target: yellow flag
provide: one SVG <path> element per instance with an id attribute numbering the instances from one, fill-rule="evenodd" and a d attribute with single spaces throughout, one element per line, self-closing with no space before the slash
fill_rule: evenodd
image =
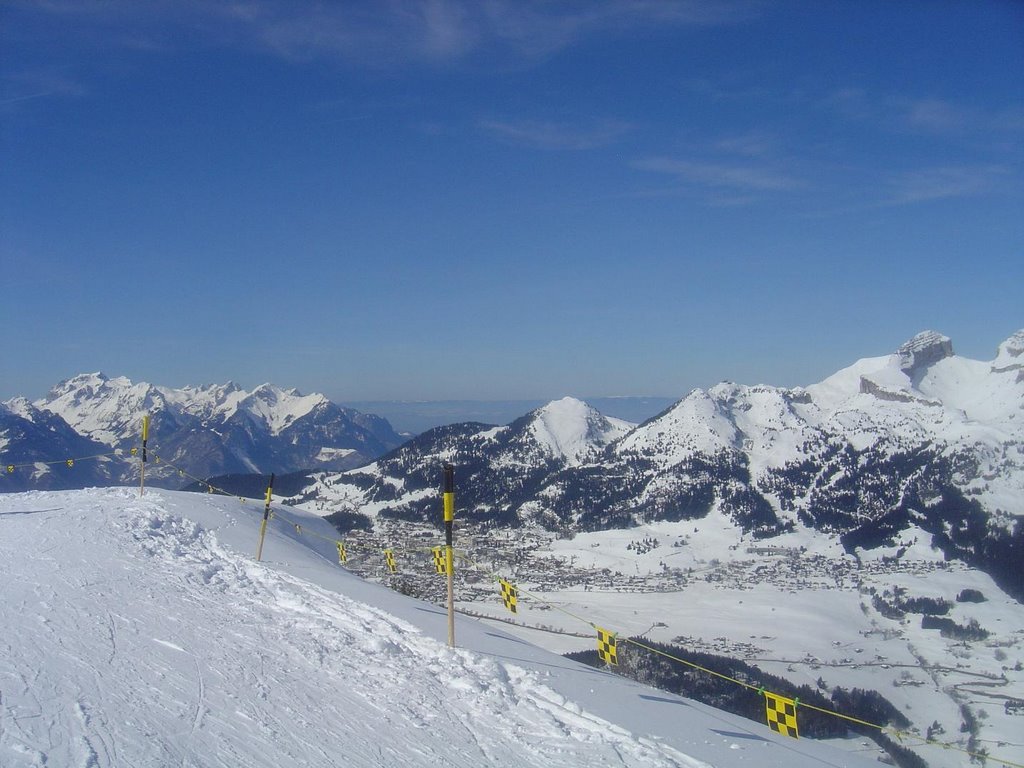
<path id="1" fill-rule="evenodd" d="M 601 660 L 608 664 L 617 665 L 617 642 L 614 634 L 600 627 L 596 627 L 598 639 L 598 653 Z"/>
<path id="2" fill-rule="evenodd" d="M 774 731 L 783 735 L 798 738 L 797 715 L 797 700 L 784 697 L 765 691 L 767 718 L 768 726 Z"/>
<path id="3" fill-rule="evenodd" d="M 507 580 L 499 579 L 502 600 L 506 608 L 513 613 L 517 613 L 517 609 L 518 589 Z"/>
<path id="4" fill-rule="evenodd" d="M 447 574 L 447 566 L 445 550 L 441 547 L 434 547 L 432 551 L 435 568 L 437 574 Z"/>

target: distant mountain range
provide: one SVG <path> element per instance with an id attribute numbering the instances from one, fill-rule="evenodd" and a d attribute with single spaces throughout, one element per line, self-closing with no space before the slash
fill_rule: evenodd
<path id="1" fill-rule="evenodd" d="M 994 360 L 976 361 L 954 355 L 951 339 L 929 330 L 914 337 L 892 354 L 863 359 L 810 387 L 790 389 L 722 383 L 706 391 L 698 389 L 639 427 L 606 417 L 585 403 L 569 398 L 543 406 L 506 426 L 466 423 L 432 429 L 365 467 L 338 473 L 319 473 L 290 501 L 350 521 L 353 514 L 374 518 L 437 520 L 441 466 L 448 461 L 456 467 L 459 516 L 489 525 L 535 525 L 566 532 L 626 527 L 656 520 L 700 520 L 715 512 L 733 522 L 737 538 L 774 539 L 801 528 L 840 538 L 848 551 L 889 545 L 896 553 L 922 536 L 946 553 L 991 572 L 1018 598 L 1024 597 L 1024 446 L 1024 330 L 1000 343 Z"/>
<path id="2" fill-rule="evenodd" d="M 385 419 L 338 406 L 320 394 L 307 395 L 265 384 L 249 392 L 232 383 L 175 389 L 95 373 L 76 376 L 57 385 L 43 398 L 32 403 L 21 397 L 0 404 L 0 462 L 4 464 L 0 490 L 83 487 L 137 478 L 137 461 L 127 461 L 131 449 L 140 445 L 141 420 L 146 413 L 151 417 L 149 446 L 152 452 L 192 475 L 202 477 L 232 473 L 262 473 L 317 469 L 341 469 L 362 465 L 403 442 Z M 178 488 L 183 482 L 173 469 L 150 461 L 146 473 L 152 482 Z M 21 465 L 64 458 L 105 454 L 120 453 L 68 467 L 62 463 L 25 467 Z M 8 465 L 19 465 L 17 472 L 6 472 Z"/>
<path id="3" fill-rule="evenodd" d="M 372 525 L 377 518 L 436 521 L 442 464 L 455 464 L 459 516 L 490 526 L 536 525 L 565 533 L 626 527 L 657 520 L 702 520 L 713 513 L 734 525 L 737 539 L 783 539 L 790 531 L 811 530 L 839 538 L 848 551 L 887 546 L 897 555 L 923 537 L 946 554 L 989 571 L 1020 599 L 1024 593 L 1024 412 L 1024 330 L 1001 342 L 992 361 L 977 361 L 957 356 L 948 337 L 928 330 L 890 354 L 863 359 L 812 386 L 793 389 L 723 383 L 708 390 L 696 390 L 641 425 L 610 417 L 570 397 L 544 405 L 504 426 L 470 422 L 436 427 L 405 443 L 386 420 L 335 405 L 322 395 L 303 395 L 266 384 L 248 393 L 233 383 L 175 390 L 96 374 L 76 375 L 34 403 L 18 397 L 0 405 L 0 464 L 20 465 L 15 473 L 0 472 L 1 489 L 68 487 L 135 481 L 138 465 L 126 457 L 138 443 L 142 414 L 152 414 L 151 449 L 199 478 L 234 474 L 232 481 L 250 487 L 253 473 L 312 471 L 287 478 L 289 499 L 345 524 Z M 171 469 L 150 463 L 147 474 L 154 482 L 176 487 L 186 484 Z M 114 452 L 122 453 L 74 465 L 31 463 Z"/>

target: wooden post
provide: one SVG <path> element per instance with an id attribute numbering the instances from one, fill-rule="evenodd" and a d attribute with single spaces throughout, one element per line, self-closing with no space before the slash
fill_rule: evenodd
<path id="1" fill-rule="evenodd" d="M 269 518 L 273 484 L 275 475 L 272 473 L 266 490 L 265 503 L 265 508 L 261 525 L 256 558 L 258 562 L 261 560 L 265 536 Z"/>

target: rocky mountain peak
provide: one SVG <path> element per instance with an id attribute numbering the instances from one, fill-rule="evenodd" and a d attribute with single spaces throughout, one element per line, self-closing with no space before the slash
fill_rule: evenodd
<path id="1" fill-rule="evenodd" d="M 49 397 L 55 399 L 63 395 L 81 390 L 85 390 L 89 392 L 95 392 L 109 382 L 109 378 L 102 372 L 96 372 L 92 373 L 83 373 L 62 381 L 51 389 Z"/>
<path id="2" fill-rule="evenodd" d="M 250 393 L 250 397 L 271 401 L 276 401 L 277 397 L 284 392 L 268 382 L 262 384 L 257 387 Z"/>
<path id="3" fill-rule="evenodd" d="M 32 421 L 33 415 L 37 410 L 27 398 L 18 396 L 0 404 L 0 414 L 9 414 L 18 416 Z"/>
<path id="4" fill-rule="evenodd" d="M 921 370 L 954 354 L 951 339 L 937 332 L 928 330 L 920 333 L 899 347 L 895 354 L 899 357 L 900 370 L 912 377 Z"/>
<path id="5" fill-rule="evenodd" d="M 1024 370 L 1024 328 L 1013 334 L 999 345 L 996 358 L 992 364 L 992 372 L 1001 372 L 1013 370 Z"/>

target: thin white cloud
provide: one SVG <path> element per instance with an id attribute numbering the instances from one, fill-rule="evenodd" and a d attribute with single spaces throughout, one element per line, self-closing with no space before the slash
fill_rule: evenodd
<path id="1" fill-rule="evenodd" d="M 938 99 L 920 99 L 900 104 L 902 114 L 900 118 L 903 123 L 909 127 L 936 133 L 958 132 L 964 129 L 969 122 L 967 114 L 963 109 L 955 107 L 951 102 Z"/>
<path id="2" fill-rule="evenodd" d="M 588 126 L 582 126 L 544 121 L 513 121 L 481 120 L 478 126 L 495 138 L 508 143 L 523 145 L 546 150 L 587 150 L 603 147 L 613 143 L 630 130 L 630 124 L 616 121 L 600 121 Z"/>
<path id="3" fill-rule="evenodd" d="M 960 137 L 1024 133 L 1024 105 L 1007 105 L 1003 107 L 981 108 L 936 97 L 914 97 L 873 94 L 858 88 L 843 88 L 835 90 L 818 100 L 818 105 L 846 119 L 874 124 L 883 130 L 933 136 Z"/>
<path id="4" fill-rule="evenodd" d="M 756 17 L 761 13 L 764 3 L 759 0 L 596 0 L 575 4 L 557 4 L 526 0 L 491 0 L 477 5 L 484 9 L 482 25 L 495 36 L 508 42 L 522 55 L 542 55 L 562 49 L 587 36 L 606 33 L 619 33 L 645 27 L 717 26 L 738 23 Z"/>
<path id="5" fill-rule="evenodd" d="M 41 91 L 43 92 L 32 93 L 6 98 L 0 98 L 0 105 L 7 105 L 14 104 L 19 102 L 41 98 L 53 95 L 55 95 L 56 91 Z"/>
<path id="6" fill-rule="evenodd" d="M 889 180 L 890 196 L 887 202 L 894 205 L 909 204 L 946 199 L 978 196 L 995 190 L 1008 171 L 1005 167 L 997 165 L 962 165 L 918 169 L 900 174 Z"/>
<path id="7" fill-rule="evenodd" d="M 791 190 L 803 186 L 799 180 L 785 173 L 760 165 L 719 162 L 695 161 L 664 157 L 650 157 L 635 161 L 632 165 L 635 169 L 673 176 L 680 181 L 692 185 L 716 189 L 723 189 L 753 192 L 774 192 Z"/>
<path id="8" fill-rule="evenodd" d="M 60 73 L 31 70 L 30 71 L 4 73 L 2 87 L 4 92 L 0 99 L 0 105 L 6 106 L 53 96 L 64 97 L 81 97 L 87 95 L 87 89 L 80 83 Z"/>
<path id="9" fill-rule="evenodd" d="M 240 3 L 216 8 L 223 20 L 235 26 L 236 35 L 282 57 L 295 60 L 338 58 L 376 66 L 418 61 L 442 61 L 459 58 L 480 45 L 478 26 L 459 4 L 443 0 L 425 0 L 421 2 L 390 1 L 376 4 L 341 3 L 333 4 L 277 3 Z"/>
<path id="10" fill-rule="evenodd" d="M 993 110 L 988 110 L 971 107 L 940 99 L 928 98 L 924 99 L 894 99 L 889 103 L 895 114 L 895 120 L 908 130 L 940 135 L 1019 133 L 1024 132 L 1024 107 L 1020 106 Z"/>
<path id="11" fill-rule="evenodd" d="M 659 28 L 726 25 L 759 16 L 765 0 L 594 0 L 572 3 L 553 3 L 542 0 L 365 0 L 361 2 L 313 2 L 309 0 L 155 0 L 145 3 L 117 0 L 90 2 L 86 0 L 14 0 L 19 9 L 73 18 L 78 29 L 106 30 L 110 44 L 119 44 L 119 39 L 142 39 L 158 44 L 150 38 L 137 36 L 140 31 L 157 34 L 169 41 L 182 29 L 224 45 L 251 45 L 292 60 L 339 59 L 370 66 L 457 61 L 473 54 L 529 59 L 552 54 L 590 36 Z M 137 37 L 125 37 L 126 28 Z"/>
<path id="12" fill-rule="evenodd" d="M 722 137 L 713 143 L 713 148 L 718 152 L 752 158 L 767 158 L 773 155 L 776 150 L 777 141 L 763 132 L 750 132 L 744 134 Z"/>

